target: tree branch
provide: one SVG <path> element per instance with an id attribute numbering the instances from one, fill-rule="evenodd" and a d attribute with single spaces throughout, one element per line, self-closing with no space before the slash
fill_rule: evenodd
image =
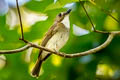
<path id="1" fill-rule="evenodd" d="M 120 31 L 115 31 L 111 33 L 110 33 L 107 39 L 104 43 L 97 47 L 89 50 L 87 51 L 82 52 L 78 53 L 68 54 L 61 52 L 57 52 L 55 51 L 42 46 L 37 45 L 31 42 L 28 42 L 27 40 L 27 45 L 21 48 L 13 50 L 2 50 L 1 49 L 0 54 L 11 54 L 24 51 L 25 50 L 31 47 L 32 47 L 44 50 L 45 51 L 52 53 L 65 58 L 70 58 L 79 57 L 91 54 L 95 53 L 103 49 L 109 45 L 113 39 L 115 35 L 116 35 L 120 34 Z M 26 41 L 25 42 L 26 44 Z"/>
<path id="2" fill-rule="evenodd" d="M 85 12 L 87 17 L 88 17 L 89 20 L 91 24 L 94 31 L 96 30 L 92 21 L 89 15 L 88 14 L 86 9 L 85 8 L 83 3 L 81 3 L 83 2 L 79 0 L 79 1 Z"/>
<path id="3" fill-rule="evenodd" d="M 83 56 L 90 54 L 95 53 L 103 49 L 108 46 L 114 37 L 116 35 L 113 33 L 111 34 L 109 34 L 109 36 L 105 42 L 101 45 L 93 49 L 91 49 L 87 51 L 79 53 L 68 54 L 60 52 L 55 52 L 57 51 L 51 50 L 49 49 L 41 46 L 35 45 L 37 44 L 28 43 L 31 44 L 32 48 L 33 47 L 47 51 L 60 56 L 66 58 L 71 58 Z"/>
<path id="4" fill-rule="evenodd" d="M 16 53 L 21 52 L 31 47 L 31 46 L 32 45 L 29 44 L 25 45 L 25 46 L 18 49 L 10 50 L 0 50 L 0 54 L 12 54 Z"/>
<path id="5" fill-rule="evenodd" d="M 19 17 L 20 24 L 21 30 L 22 39 L 24 40 L 24 38 L 23 27 L 21 15 L 19 7 L 18 0 L 16 0 L 16 4 Z"/>

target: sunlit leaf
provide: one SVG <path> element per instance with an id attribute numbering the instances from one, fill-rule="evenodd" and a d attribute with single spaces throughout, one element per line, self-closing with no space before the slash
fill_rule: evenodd
<path id="1" fill-rule="evenodd" d="M 99 64 L 98 67 L 96 74 L 99 75 L 106 76 L 110 76 L 111 78 L 114 74 L 114 71 L 109 65 L 105 64 Z"/>
<path id="2" fill-rule="evenodd" d="M 62 58 L 59 56 L 53 55 L 51 61 L 54 66 L 58 67 L 62 65 Z"/>
<path id="3" fill-rule="evenodd" d="M 119 30 L 119 25 L 118 27 L 119 23 L 114 20 L 114 19 L 109 16 L 107 16 L 105 20 L 104 27 L 106 30 Z M 115 13 L 112 15 L 116 18 L 118 18 L 118 14 L 116 13 Z"/>

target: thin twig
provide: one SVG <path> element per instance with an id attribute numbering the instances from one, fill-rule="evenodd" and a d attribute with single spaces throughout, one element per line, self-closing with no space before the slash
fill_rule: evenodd
<path id="1" fill-rule="evenodd" d="M 0 50 L 0 54 L 12 54 L 16 53 L 21 52 L 31 47 L 31 46 L 32 45 L 28 44 L 23 47 L 18 49 L 10 50 Z"/>
<path id="2" fill-rule="evenodd" d="M 94 30 L 94 32 L 106 34 L 110 34 L 112 32 L 102 31 L 98 30 Z"/>
<path id="3" fill-rule="evenodd" d="M 105 9 L 101 8 L 101 12 L 102 11 L 108 15 L 112 18 L 117 22 L 120 24 L 120 21 L 118 20 L 114 17 L 107 11 Z"/>
<path id="4" fill-rule="evenodd" d="M 85 12 L 92 26 L 94 31 L 96 30 L 92 21 L 89 15 L 88 14 L 86 9 L 85 8 L 83 3 L 79 0 L 79 1 Z"/>
<path id="5" fill-rule="evenodd" d="M 97 3 L 93 2 L 95 1 L 89 0 L 90 2 L 91 3 L 99 9 L 112 18 L 117 22 L 120 24 L 120 21 L 110 14 L 110 12 L 102 8 L 95 4 Z"/>
<path id="6" fill-rule="evenodd" d="M 19 17 L 20 24 L 21 30 L 22 38 L 24 41 L 24 38 L 23 27 L 21 15 L 19 7 L 18 0 L 16 0 L 16 4 Z"/>
<path id="7" fill-rule="evenodd" d="M 89 20 L 92 26 L 94 32 L 106 34 L 112 33 L 110 32 L 104 31 L 96 30 L 94 25 L 86 9 L 85 8 L 84 4 L 79 0 L 79 1 L 85 12 L 87 17 L 88 17 Z"/>

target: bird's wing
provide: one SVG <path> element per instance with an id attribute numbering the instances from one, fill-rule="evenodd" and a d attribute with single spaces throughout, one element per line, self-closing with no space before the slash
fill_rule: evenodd
<path id="1" fill-rule="evenodd" d="M 42 41 L 41 46 L 46 46 L 47 42 L 51 39 L 51 37 L 58 31 L 54 30 L 57 26 L 59 24 L 55 23 L 57 24 L 53 24 L 48 31 Z M 42 50 L 40 50 L 38 58 L 39 57 L 40 57 L 42 52 L 44 51 Z"/>

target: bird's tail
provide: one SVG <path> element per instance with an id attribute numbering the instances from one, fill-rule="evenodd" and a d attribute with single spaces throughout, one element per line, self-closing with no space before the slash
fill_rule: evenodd
<path id="1" fill-rule="evenodd" d="M 41 69 L 42 63 L 43 62 L 39 57 L 31 73 L 32 76 L 34 77 L 38 77 L 40 72 L 40 67 Z"/>

